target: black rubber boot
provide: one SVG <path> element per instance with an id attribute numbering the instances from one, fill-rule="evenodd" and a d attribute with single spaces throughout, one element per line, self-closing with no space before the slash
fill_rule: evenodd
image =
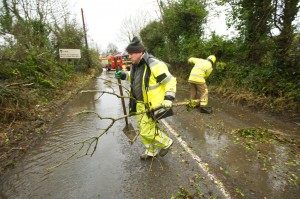
<path id="1" fill-rule="evenodd" d="M 201 107 L 200 110 L 201 113 L 211 114 L 213 112 L 211 107 Z"/>
<path id="2" fill-rule="evenodd" d="M 166 149 L 161 149 L 159 153 L 159 156 L 163 157 L 164 156 L 168 153 L 170 149 L 173 144 L 173 143 Z"/>

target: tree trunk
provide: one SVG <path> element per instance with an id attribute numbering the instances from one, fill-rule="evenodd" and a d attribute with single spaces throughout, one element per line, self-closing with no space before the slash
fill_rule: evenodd
<path id="1" fill-rule="evenodd" d="M 292 24 L 299 10 L 299 6 L 296 5 L 299 3 L 299 0 L 284 0 L 284 6 L 282 15 L 283 16 L 276 20 L 280 22 L 281 22 L 280 25 L 281 29 L 281 33 L 280 34 L 275 40 L 276 46 L 277 46 L 276 57 L 278 61 L 277 63 L 277 67 L 285 68 L 288 67 L 288 68 L 293 67 L 293 66 L 289 64 L 289 56 L 288 52 L 292 44 L 294 35 L 294 29 L 295 29 Z"/>

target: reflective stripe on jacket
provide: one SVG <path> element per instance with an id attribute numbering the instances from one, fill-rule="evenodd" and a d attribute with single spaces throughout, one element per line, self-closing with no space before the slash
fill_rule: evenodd
<path id="1" fill-rule="evenodd" d="M 144 53 L 140 62 L 143 63 L 142 67 L 144 67 L 144 72 L 142 80 L 143 81 L 142 85 L 143 97 L 144 103 L 148 104 L 150 108 L 154 108 L 160 106 L 163 101 L 165 96 L 170 96 L 175 98 L 176 88 L 176 84 L 177 82 L 175 77 L 169 72 L 168 67 L 165 63 L 153 57 L 147 53 Z M 131 76 L 133 73 L 129 72 L 127 75 L 127 80 L 131 82 Z M 149 71 L 150 68 L 150 73 Z"/>
<path id="2" fill-rule="evenodd" d="M 205 59 L 195 58 L 191 57 L 193 58 L 189 58 L 188 62 L 193 63 L 194 65 L 193 69 L 191 71 L 188 82 L 199 83 L 205 83 L 205 79 L 210 75 L 213 69 L 212 66 L 211 62 Z"/>

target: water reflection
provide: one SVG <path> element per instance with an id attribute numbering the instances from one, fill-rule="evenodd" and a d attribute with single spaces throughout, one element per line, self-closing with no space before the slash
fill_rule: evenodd
<path id="1" fill-rule="evenodd" d="M 104 116 L 117 117 L 121 114 L 121 103 L 119 99 L 111 95 L 103 95 L 99 100 L 95 100 L 99 94 L 94 92 L 79 94 L 64 110 L 63 117 L 57 120 L 53 125 L 49 133 L 34 150 L 30 150 L 19 165 L 15 169 L 8 172 L 4 178 L 7 181 L 1 182 L 0 189 L 0 198 L 20 198 L 24 199 L 29 198 L 94 198 L 100 190 L 101 193 L 112 198 L 118 195 L 111 192 L 110 185 L 121 186 L 119 173 L 123 173 L 122 166 L 125 157 L 118 143 L 119 130 L 121 124 L 116 123 L 109 133 L 101 137 L 94 155 L 92 157 L 88 156 L 81 157 L 79 156 L 84 155 L 89 145 L 84 145 L 83 149 L 75 156 L 61 166 L 49 172 L 47 169 L 62 162 L 67 158 L 73 155 L 79 148 L 82 144 L 75 144 L 91 137 L 97 136 L 106 128 L 110 121 L 106 120 L 101 120 L 93 114 L 82 114 L 74 116 L 75 113 L 86 111 L 93 111 Z M 102 90 L 106 89 L 102 80 L 96 80 L 95 84 L 86 89 L 97 89 Z M 116 173 L 96 172 L 99 170 L 111 170 L 112 164 Z M 111 132 L 118 132 L 117 135 Z"/>

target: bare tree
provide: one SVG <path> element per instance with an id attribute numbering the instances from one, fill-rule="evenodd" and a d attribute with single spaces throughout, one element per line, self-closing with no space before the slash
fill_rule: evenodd
<path id="1" fill-rule="evenodd" d="M 109 43 L 106 49 L 106 54 L 114 54 L 118 53 L 118 46 L 117 48 L 116 44 L 113 43 Z"/>
<path id="2" fill-rule="evenodd" d="M 129 43 L 132 39 L 135 36 L 139 36 L 139 34 L 142 28 L 143 28 L 149 23 L 151 18 L 148 12 L 144 12 L 140 11 L 133 15 L 132 15 L 123 19 L 121 28 L 120 29 L 120 34 L 118 37 L 121 43 Z"/>

